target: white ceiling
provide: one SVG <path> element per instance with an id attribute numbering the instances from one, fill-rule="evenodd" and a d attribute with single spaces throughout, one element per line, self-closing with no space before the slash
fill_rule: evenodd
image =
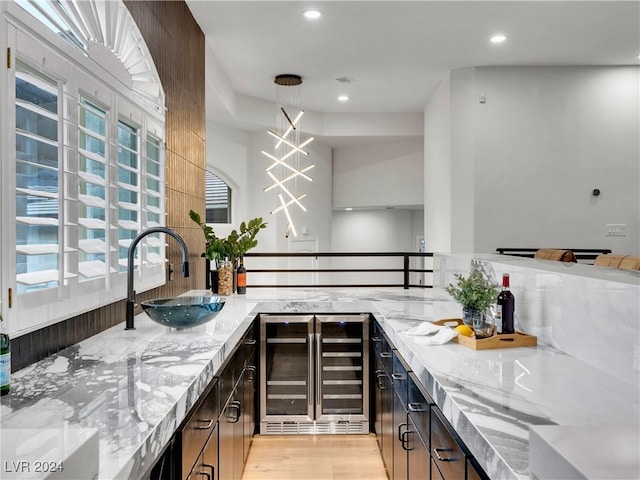
<path id="1" fill-rule="evenodd" d="M 187 0 L 187 4 L 205 34 L 208 47 L 209 64 L 214 63 L 217 79 L 227 79 L 226 91 L 240 98 L 273 102 L 276 96 L 275 74 L 292 73 L 302 76 L 301 101 L 302 107 L 324 114 L 349 113 L 422 112 L 429 96 L 448 70 L 474 66 L 555 65 L 637 65 L 640 51 L 640 1 L 344 1 L 209 1 Z M 229 101 L 212 98 L 208 105 L 208 118 L 219 120 L 229 116 Z M 311 7 L 317 7 L 323 14 L 319 20 L 310 21 L 303 18 L 303 11 Z M 497 32 L 507 36 L 507 41 L 498 45 L 489 43 L 489 37 Z M 347 93 L 352 100 L 345 104 L 337 102 L 337 95 Z M 355 81 L 344 86 L 335 79 L 347 76 Z"/>

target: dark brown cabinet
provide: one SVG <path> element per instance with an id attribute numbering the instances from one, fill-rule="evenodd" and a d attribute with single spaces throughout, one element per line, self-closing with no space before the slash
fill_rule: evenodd
<path id="1" fill-rule="evenodd" d="M 243 339 L 245 363 L 243 378 L 243 426 L 244 430 L 243 437 L 243 457 L 245 464 L 248 455 L 252 440 L 256 427 L 256 400 L 258 392 L 258 385 L 256 345 L 257 342 L 255 328 L 251 327 Z"/>
<path id="2" fill-rule="evenodd" d="M 216 378 L 211 383 L 201 398 L 199 405 L 194 408 L 183 427 L 177 433 L 178 442 L 180 454 L 179 459 L 179 478 L 197 478 L 190 475 L 197 465 L 204 462 L 201 455 L 205 446 L 216 428 L 218 417 L 219 400 L 218 379 Z M 215 462 L 209 458 L 208 461 L 213 464 L 217 463 L 217 457 Z M 217 445 L 217 433 L 215 442 Z"/>
<path id="3" fill-rule="evenodd" d="M 407 441 L 409 433 L 408 422 L 407 402 L 408 396 L 408 368 L 398 353 L 394 349 L 392 360 L 392 382 L 394 394 L 393 407 L 394 440 L 393 445 L 393 480 L 407 480 L 409 471 L 408 462 L 408 452 Z"/>
<path id="4" fill-rule="evenodd" d="M 373 321 L 371 342 L 374 353 L 372 363 L 373 380 L 375 387 L 372 401 L 375 409 L 374 416 L 374 425 L 378 443 L 390 480 L 489 480 L 487 476 L 440 411 L 417 377 L 410 369 L 402 357 L 387 338 L 378 322 Z"/>
<path id="5" fill-rule="evenodd" d="M 431 413 L 431 455 L 437 468 L 445 480 L 455 480 L 465 478 L 466 462 L 466 456 L 461 446 L 457 441 L 446 420 L 438 408 L 434 406 Z"/>
<path id="6" fill-rule="evenodd" d="M 389 343 L 378 323 L 374 321 L 372 333 L 373 366 L 374 404 L 375 413 L 374 420 L 374 426 L 377 440 L 383 461 L 390 477 L 393 475 L 393 445 L 394 441 L 393 428 L 393 401 L 394 395 L 391 380 L 392 351 Z"/>

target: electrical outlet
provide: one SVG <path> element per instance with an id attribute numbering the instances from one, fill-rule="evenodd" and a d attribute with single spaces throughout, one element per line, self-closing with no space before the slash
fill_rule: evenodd
<path id="1" fill-rule="evenodd" d="M 606 224 L 606 235 L 609 236 L 626 236 L 626 224 Z"/>

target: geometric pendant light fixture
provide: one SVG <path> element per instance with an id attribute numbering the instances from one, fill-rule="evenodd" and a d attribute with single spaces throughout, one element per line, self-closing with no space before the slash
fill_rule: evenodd
<path id="1" fill-rule="evenodd" d="M 265 170 L 272 183 L 263 189 L 267 192 L 276 189 L 278 201 L 271 214 L 282 212 L 286 216 L 288 224 L 285 234 L 288 238 L 289 233 L 297 236 L 293 218 L 293 212 L 299 210 L 306 212 L 303 201 L 307 193 L 300 193 L 299 186 L 302 182 L 312 182 L 312 177 L 307 173 L 316 166 L 308 162 L 309 152 L 303 149 L 313 141 L 313 137 L 301 140 L 301 119 L 304 113 L 300 106 L 300 87 L 303 79 L 298 75 L 290 74 L 282 74 L 275 77 L 277 98 L 276 125 L 276 130 L 267 130 L 267 134 L 273 139 L 273 153 L 262 150 L 262 154 L 271 161 Z"/>

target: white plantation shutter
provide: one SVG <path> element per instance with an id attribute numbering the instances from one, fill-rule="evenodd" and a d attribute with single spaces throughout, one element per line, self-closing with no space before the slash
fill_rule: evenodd
<path id="1" fill-rule="evenodd" d="M 59 104 L 58 85 L 55 80 L 33 70 L 23 63 L 19 63 L 16 68 L 15 83 L 15 207 L 16 229 L 16 278 L 18 294 L 36 290 L 57 287 L 60 282 L 60 197 L 59 124 L 58 120 Z"/>
<path id="2" fill-rule="evenodd" d="M 78 268 L 80 276 L 80 281 L 105 277 L 107 273 L 108 262 L 106 237 L 108 229 L 107 220 L 107 114 L 105 110 L 85 98 L 81 98 L 79 103 L 78 138 L 78 239 Z"/>
<path id="3" fill-rule="evenodd" d="M 11 50 L 12 65 L 0 82 L 5 88 L 1 89 L 0 113 L 5 120 L 0 135 L 0 151 L 4 160 L 0 162 L 2 223 L 0 239 L 0 258 L 4 287 L 13 291 L 13 305 L 9 309 L 6 301 L 0 306 L 10 334 L 19 335 L 119 300 L 126 296 L 126 273 L 128 246 L 142 229 L 165 224 L 164 185 L 164 94 L 146 46 L 122 1 L 73 3 L 57 0 L 53 2 L 0 2 L 0 36 Z M 139 293 L 165 283 L 165 236 L 157 234 L 145 238 L 136 251 L 135 288 Z M 123 71 L 106 73 L 92 57 L 91 41 L 114 52 L 114 61 L 122 57 Z M 78 26 L 77 15 L 67 8 L 75 8 L 90 24 Z M 131 87 L 116 77 L 123 72 L 130 76 Z M 132 52 L 125 58 L 117 55 Z"/>

